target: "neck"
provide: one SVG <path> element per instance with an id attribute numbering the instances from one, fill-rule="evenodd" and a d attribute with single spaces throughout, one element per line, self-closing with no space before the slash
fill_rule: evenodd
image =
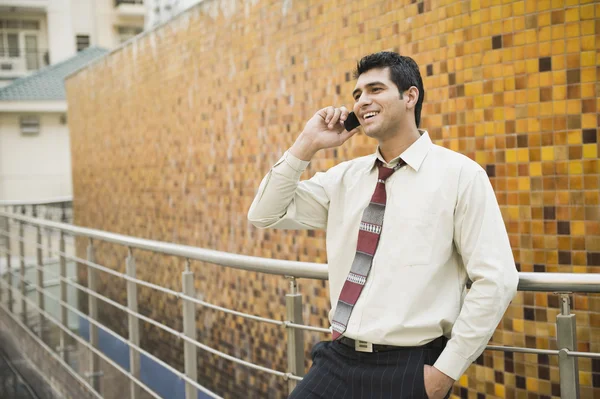
<path id="1" fill-rule="evenodd" d="M 379 151 L 386 162 L 389 162 L 400 155 L 415 142 L 419 139 L 420 135 L 419 130 L 415 127 L 401 132 L 388 138 L 379 140 Z"/>

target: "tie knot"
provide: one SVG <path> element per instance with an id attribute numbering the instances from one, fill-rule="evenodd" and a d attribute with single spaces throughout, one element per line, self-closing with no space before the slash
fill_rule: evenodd
<path id="1" fill-rule="evenodd" d="M 400 159 L 397 165 L 393 168 L 389 168 L 385 167 L 381 161 L 377 159 L 377 163 L 379 175 L 378 177 L 379 179 L 384 181 L 388 178 L 397 170 L 405 164 L 405 162 L 401 159 Z"/>

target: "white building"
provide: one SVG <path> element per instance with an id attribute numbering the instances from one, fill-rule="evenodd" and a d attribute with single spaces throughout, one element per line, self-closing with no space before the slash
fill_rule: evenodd
<path id="1" fill-rule="evenodd" d="M 5 201 L 39 202 L 72 196 L 71 156 L 67 123 L 67 105 L 64 84 L 65 77 L 89 63 L 106 55 L 109 51 L 91 46 L 68 59 L 45 68 L 26 77 L 18 79 L 11 84 L 0 89 L 0 202 Z"/>
<path id="2" fill-rule="evenodd" d="M 204 0 L 145 0 L 144 3 L 146 8 L 145 29 L 148 30 L 155 26 L 165 22 L 194 5 L 199 3 Z"/>
<path id="3" fill-rule="evenodd" d="M 142 0 L 0 0 L 0 201 L 24 201 L 29 202 L 44 201 L 72 196 L 71 161 L 64 77 L 143 31 L 146 10 Z"/>
<path id="4" fill-rule="evenodd" d="M 90 46 L 111 49 L 143 31 L 146 10 L 142 0 L 0 0 L 0 87 L 10 84 L 14 79 L 25 76 L 47 65 L 51 65 L 71 57 L 81 50 Z"/>

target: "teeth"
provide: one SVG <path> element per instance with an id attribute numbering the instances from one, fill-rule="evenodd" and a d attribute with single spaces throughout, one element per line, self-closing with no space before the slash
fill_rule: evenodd
<path id="1" fill-rule="evenodd" d="M 364 116 L 365 120 L 367 118 L 373 117 L 371 116 L 375 116 L 379 113 L 377 112 L 368 112 L 370 113 L 366 113 Z"/>

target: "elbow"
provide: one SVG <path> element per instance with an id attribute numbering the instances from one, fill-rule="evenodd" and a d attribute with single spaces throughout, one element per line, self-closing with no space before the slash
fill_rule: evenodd
<path id="1" fill-rule="evenodd" d="M 255 207 L 251 207 L 247 214 L 247 218 L 250 223 L 254 226 L 258 228 L 262 229 L 270 227 L 280 219 L 267 216 L 256 211 Z"/>

